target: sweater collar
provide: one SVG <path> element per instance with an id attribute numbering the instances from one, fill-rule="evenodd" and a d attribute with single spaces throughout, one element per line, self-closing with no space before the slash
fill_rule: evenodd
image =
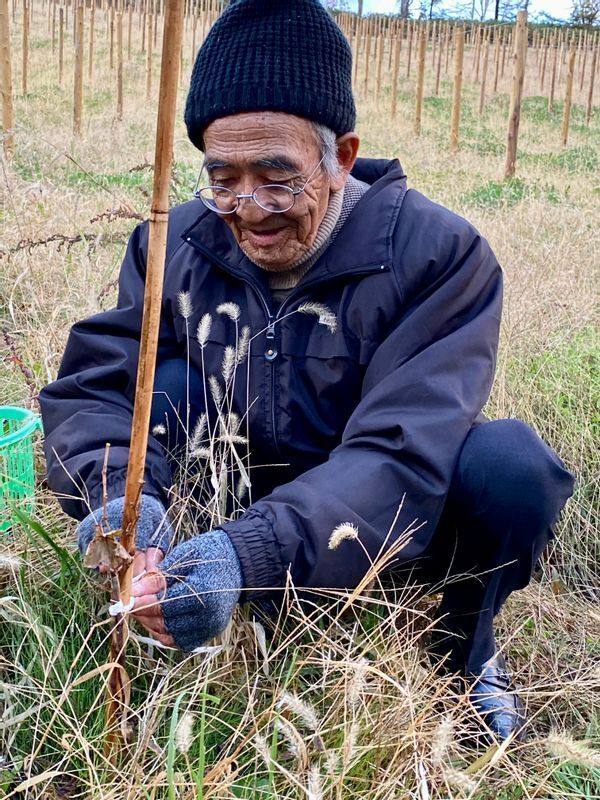
<path id="1" fill-rule="evenodd" d="M 310 270 L 311 281 L 339 277 L 378 265 L 390 266 L 392 256 L 392 237 L 406 188 L 406 177 L 398 160 L 357 159 L 352 175 L 359 180 L 370 184 L 370 188 L 358 202 L 336 238 L 336 247 L 326 248 L 316 264 Z M 204 208 L 195 223 L 183 233 L 183 237 L 223 269 L 242 278 L 248 278 L 266 287 L 268 274 L 248 259 L 238 245 L 226 224 L 213 212 Z M 341 251 L 351 254 L 351 258 L 340 259 L 336 254 Z"/>

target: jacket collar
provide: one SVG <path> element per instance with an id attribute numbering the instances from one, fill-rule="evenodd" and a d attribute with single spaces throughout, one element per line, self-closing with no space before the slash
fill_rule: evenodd
<path id="1" fill-rule="evenodd" d="M 376 267 L 387 267 L 391 266 L 393 233 L 406 190 L 406 177 L 398 160 L 357 159 L 352 175 L 357 179 L 369 183 L 371 187 L 359 201 L 342 227 L 336 239 L 334 248 L 327 248 L 302 281 L 326 280 Z M 263 286 L 267 285 L 267 273 L 247 259 L 226 224 L 214 213 L 203 207 L 202 212 L 195 222 L 181 236 L 223 269 L 244 279 L 251 279 Z M 338 256 L 344 252 L 344 259 Z"/>

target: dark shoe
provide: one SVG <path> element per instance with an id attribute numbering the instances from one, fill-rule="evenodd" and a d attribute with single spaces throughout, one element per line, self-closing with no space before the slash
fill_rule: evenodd
<path id="1" fill-rule="evenodd" d="M 497 652 L 493 657 L 483 664 L 479 672 L 469 672 L 466 676 L 467 680 L 474 681 L 469 690 L 469 697 L 473 706 L 493 736 L 486 735 L 487 740 L 493 742 L 503 742 L 512 735 L 515 741 L 523 741 L 525 737 L 523 729 L 526 721 L 524 707 L 513 686 L 502 654 Z"/>

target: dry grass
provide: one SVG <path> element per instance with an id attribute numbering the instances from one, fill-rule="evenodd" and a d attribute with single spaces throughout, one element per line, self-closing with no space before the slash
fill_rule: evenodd
<path id="1" fill-rule="evenodd" d="M 597 111 L 588 130 L 577 106 L 568 150 L 559 151 L 560 108 L 547 116 L 531 82 L 522 127 L 517 182 L 501 185 L 507 95 L 490 100 L 482 121 L 476 117 L 478 90 L 466 84 L 461 149 L 453 160 L 447 155 L 449 85 L 443 82 L 441 100 L 426 99 L 422 138 L 412 135 L 414 73 L 409 84 L 403 81 L 397 120 L 388 119 L 387 100 L 361 99 L 359 126 L 365 155 L 400 156 L 412 186 L 470 218 L 490 240 L 507 274 L 507 299 L 498 372 L 489 412 L 523 418 L 535 426 L 578 474 L 578 491 L 562 521 L 558 543 L 538 581 L 509 601 L 498 622 L 498 636 L 508 654 L 530 714 L 530 741 L 521 747 L 475 754 L 464 745 L 469 732 L 467 703 L 453 699 L 448 680 L 432 673 L 424 652 L 433 599 L 418 599 L 413 588 L 375 589 L 367 595 L 300 607 L 293 597 L 270 637 L 241 614 L 216 651 L 193 657 L 167 654 L 140 641 L 132 646 L 133 705 L 138 733 L 127 772 L 114 773 L 102 756 L 104 682 L 108 631 L 104 592 L 81 569 L 73 554 L 73 526 L 43 492 L 38 517 L 55 547 L 25 526 L 6 542 L 0 558 L 0 643 L 0 796 L 122 798 L 226 797 L 337 798 L 589 798 L 599 796 L 600 616 L 598 612 L 598 351 L 597 316 L 599 122 Z M 1 402 L 30 403 L 29 380 L 38 388 L 55 376 L 70 323 L 111 304 L 124 243 L 136 217 L 147 213 L 154 117 L 144 99 L 144 60 L 134 37 L 134 56 L 127 69 L 124 122 L 114 121 L 114 74 L 108 71 L 102 14 L 99 18 L 93 88 L 87 87 L 82 139 L 71 139 L 70 59 L 65 68 L 65 88 L 58 89 L 44 15 L 34 23 L 29 95 L 16 97 L 17 155 L 1 174 L 0 321 L 13 338 L 30 380 L 8 359 L 0 365 Z M 173 202 L 188 198 L 201 160 L 178 123 Z M 79 240 L 24 246 L 58 235 Z"/>

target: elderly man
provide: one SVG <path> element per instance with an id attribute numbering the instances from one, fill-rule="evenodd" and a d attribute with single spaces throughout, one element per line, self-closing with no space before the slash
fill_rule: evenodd
<path id="1" fill-rule="evenodd" d="M 487 422 L 480 413 L 493 381 L 503 287 L 500 268 L 486 241 L 466 221 L 408 188 L 399 162 L 356 159 L 359 146 L 351 87 L 351 53 L 346 39 L 317 0 L 235 0 L 215 24 L 196 58 L 186 110 L 187 133 L 206 158 L 198 198 L 171 211 L 151 440 L 137 542 L 136 572 L 149 571 L 135 584 L 135 616 L 161 641 L 190 651 L 224 629 L 238 601 L 270 597 L 290 579 L 303 590 L 356 587 L 372 563 L 413 522 L 414 533 L 386 568 L 416 567 L 423 582 L 452 577 L 444 593 L 432 652 L 471 682 L 471 700 L 490 731 L 501 740 L 520 731 L 524 718 L 495 642 L 492 620 L 512 590 L 525 586 L 572 487 L 572 476 L 533 431 L 517 420 Z M 132 235 L 121 273 L 117 308 L 74 325 L 58 378 L 41 393 L 49 482 L 67 512 L 80 520 L 79 543 L 85 550 L 102 502 L 102 466 L 105 442 L 112 443 L 107 477 L 110 524 L 120 526 L 134 393 L 148 231 L 143 224 Z M 171 529 L 166 519 L 172 464 L 169 456 L 181 425 L 206 415 L 214 426 L 217 409 L 200 376 L 220 375 L 223 355 L 246 325 L 252 338 L 248 357 L 237 364 L 228 409 L 248 421 L 252 502 L 238 518 L 169 549 Z M 333 529 L 347 522 L 358 532 L 332 551 L 328 546 Z M 315 314 L 294 313 L 309 303 Z"/>

